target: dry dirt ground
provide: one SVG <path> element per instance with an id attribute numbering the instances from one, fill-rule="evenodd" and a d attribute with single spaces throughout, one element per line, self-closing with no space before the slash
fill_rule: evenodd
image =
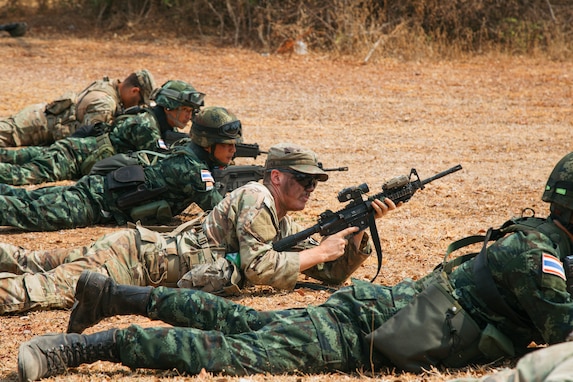
<path id="1" fill-rule="evenodd" d="M 296 214 L 302 224 L 310 226 L 321 211 L 343 207 L 335 198 L 340 189 L 365 182 L 377 193 L 383 181 L 416 168 L 422 179 L 460 163 L 463 170 L 430 184 L 413 199 L 378 223 L 384 255 L 383 269 L 376 283 L 393 284 L 406 277 L 420 278 L 442 260 L 448 243 L 455 239 L 482 232 L 531 207 L 539 216 L 547 215 L 547 205 L 539 200 L 546 180 L 555 163 L 573 148 L 571 137 L 573 62 L 552 62 L 534 58 L 492 56 L 444 62 L 429 61 L 405 62 L 381 59 L 361 66 L 361 58 L 334 58 L 312 52 L 304 56 L 270 56 L 251 51 L 200 46 L 185 40 L 132 41 L 119 38 L 81 39 L 29 35 L 21 39 L 0 37 L 0 116 L 6 116 L 31 103 L 52 100 L 66 90 L 79 90 L 102 75 L 121 79 L 136 68 L 149 68 L 159 84 L 170 79 L 184 79 L 207 94 L 206 104 L 230 107 L 243 122 L 246 142 L 258 142 L 263 149 L 282 141 L 290 141 L 314 148 L 326 166 L 349 166 L 349 172 L 332 173 L 330 180 L 318 188 L 304 213 Z M 0 318 L 0 380 L 15 381 L 18 344 L 40 334 L 65 331 L 69 311 L 50 311 Z M 61 381 L 170 381 L 193 380 L 234 381 L 240 379 L 206 374 L 187 378 L 172 372 L 137 370 L 100 362 L 69 371 L 68 375 L 51 379 Z M 23 232 L 0 227 L 0 240 L 33 249 L 88 245 L 100 235 L 123 227 L 101 226 L 48 233 Z M 242 381 L 349 381 L 374 379 L 384 381 L 443 381 L 455 376 L 482 375 L 484 368 L 455 371 L 430 371 L 423 375 L 380 373 L 368 377 L 367 370 L 350 375 L 288 376 L 255 375 Z M 235 301 L 261 309 L 300 307 L 323 302 L 330 293 L 305 289 L 288 292 L 259 287 L 250 289 Z M 157 324 L 131 315 L 106 320 L 89 331 L 132 323 Z M 356 272 L 355 277 L 368 280 L 376 271 L 375 255 Z M 240 160 L 237 164 L 263 163 L 264 157 L 253 160 Z"/>

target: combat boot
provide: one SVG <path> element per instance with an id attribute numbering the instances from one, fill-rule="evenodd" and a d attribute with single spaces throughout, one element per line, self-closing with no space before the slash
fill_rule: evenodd
<path id="1" fill-rule="evenodd" d="M 65 373 L 68 367 L 76 367 L 85 363 L 92 363 L 100 360 L 120 363 L 115 335 L 117 328 L 105 331 L 89 335 L 71 334 L 50 334 L 36 337 L 20 346 L 18 357 L 18 376 L 20 382 L 34 381 L 43 378 Z"/>
<path id="2" fill-rule="evenodd" d="M 96 324 L 104 318 L 119 315 L 126 315 L 133 314 L 147 316 L 147 304 L 148 304 L 152 287 L 143 287 L 117 284 L 112 279 L 101 274 L 88 271 L 83 271 L 76 286 L 75 300 L 70 317 L 67 330 L 68 333 L 81 333 L 87 328 Z"/>

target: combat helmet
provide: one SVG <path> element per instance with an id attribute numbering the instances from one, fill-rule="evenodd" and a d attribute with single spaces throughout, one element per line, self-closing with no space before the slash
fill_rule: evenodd
<path id="1" fill-rule="evenodd" d="M 573 209 L 573 152 L 566 155 L 557 163 L 549 177 L 542 198 L 543 201 L 551 203 L 551 216 L 559 221 L 569 229 L 570 227 Z"/>
<path id="2" fill-rule="evenodd" d="M 204 104 L 204 100 L 205 94 L 197 91 L 192 85 L 180 80 L 169 80 L 159 88 L 155 90 L 151 97 L 157 104 L 169 110 L 172 110 L 182 106 L 186 106 L 191 107 L 195 110 L 199 110 Z"/>
<path id="3" fill-rule="evenodd" d="M 242 143 L 242 128 L 240 120 L 232 113 L 223 107 L 212 106 L 206 107 L 200 111 L 193 117 L 191 129 L 191 138 L 193 142 L 202 147 L 210 147 L 217 143 Z"/>

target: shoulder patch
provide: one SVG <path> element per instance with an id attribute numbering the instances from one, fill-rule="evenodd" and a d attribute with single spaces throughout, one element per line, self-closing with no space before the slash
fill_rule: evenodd
<path id="1" fill-rule="evenodd" d="M 215 182 L 213 177 L 210 171 L 208 170 L 203 169 L 202 171 L 201 169 L 201 180 L 206 184 L 206 188 L 208 191 L 212 189 L 213 187 Z"/>
<path id="2" fill-rule="evenodd" d="M 552 255 L 547 253 L 542 253 L 542 272 L 545 273 L 554 275 L 566 280 L 565 272 L 562 264 L 559 259 Z"/>

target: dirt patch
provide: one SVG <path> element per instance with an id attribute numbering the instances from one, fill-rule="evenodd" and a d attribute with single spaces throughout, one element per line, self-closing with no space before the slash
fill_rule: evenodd
<path id="1" fill-rule="evenodd" d="M 0 39 L 3 58 L 0 73 L 1 92 L 0 115 L 6 116 L 29 104 L 51 100 L 68 89 L 79 90 L 103 74 L 118 79 L 138 68 L 148 68 L 160 84 L 170 79 L 184 79 L 207 94 L 206 104 L 226 106 L 237 114 L 245 127 L 246 142 L 258 142 L 263 149 L 282 141 L 292 141 L 313 148 L 327 167 L 348 165 L 349 172 L 333 173 L 329 181 L 318 188 L 304 213 L 295 214 L 302 224 L 310 226 L 321 211 L 342 208 L 335 195 L 343 188 L 365 182 L 377 193 L 383 181 L 416 168 L 423 179 L 459 163 L 465 169 L 433 183 L 406 204 L 378 224 L 385 260 L 378 283 L 393 284 L 406 277 L 420 278 L 442 260 L 447 246 L 454 239 L 484 231 L 531 207 L 541 217 L 549 211 L 540 198 L 546 180 L 555 163 L 573 148 L 571 139 L 573 63 L 496 56 L 445 62 L 401 62 L 387 59 L 372 65 L 360 65 L 359 61 L 336 59 L 312 53 L 302 56 L 270 56 L 237 49 L 215 49 L 179 40 L 127 41 L 119 37 L 102 40 L 33 37 Z M 55 311 L 0 318 L 0 380 L 16 380 L 16 360 L 18 345 L 35 335 L 65 331 L 69 312 Z M 103 234 L 123 227 L 102 226 L 49 233 L 29 233 L 0 228 L 0 240 L 33 249 L 86 245 Z M 253 288 L 235 301 L 260 309 L 298 307 L 324 302 L 329 293 L 306 290 L 279 293 L 267 287 Z M 182 380 L 176 373 L 136 370 L 101 362 L 80 368 L 65 377 L 66 381 L 113 380 L 169 381 Z M 405 381 L 442 381 L 450 375 L 433 371 L 421 376 L 380 373 L 376 378 Z M 158 324 L 135 316 L 108 319 L 90 331 L 137 323 L 145 325 Z M 356 273 L 356 278 L 370 279 L 377 269 L 374 255 Z M 300 377 L 258 376 L 246 378 L 253 381 L 300 381 Z M 333 381 L 365 380 L 369 378 L 357 374 L 328 376 Z M 238 379 L 203 375 L 189 380 L 233 381 Z M 482 370 L 453 371 L 452 376 L 481 375 Z M 323 380 L 324 376 L 306 376 L 304 380 Z M 262 164 L 265 158 L 239 162 Z"/>

